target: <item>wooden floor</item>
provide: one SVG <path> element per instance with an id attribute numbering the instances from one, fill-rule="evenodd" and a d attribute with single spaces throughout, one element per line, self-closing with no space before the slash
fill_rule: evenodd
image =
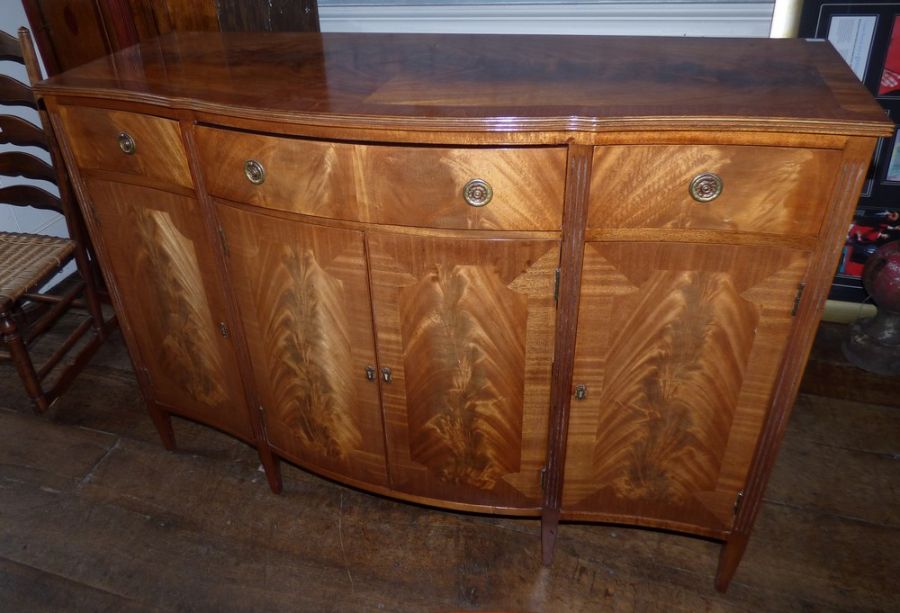
<path id="1" fill-rule="evenodd" d="M 165 452 L 142 407 L 126 355 L 117 336 L 97 357 L 48 416 L 34 416 L 9 365 L 0 366 L 0 611 L 386 611 L 489 610 L 551 612 L 656 611 L 900 611 L 900 409 L 801 395 L 745 559 L 726 596 L 712 589 L 719 546 L 700 539 L 651 531 L 598 525 L 562 525 L 554 566 L 540 567 L 539 522 L 444 512 L 368 495 L 285 466 L 285 492 L 278 497 L 269 491 L 253 450 L 227 436 L 179 419 L 175 424 L 181 450 Z"/>

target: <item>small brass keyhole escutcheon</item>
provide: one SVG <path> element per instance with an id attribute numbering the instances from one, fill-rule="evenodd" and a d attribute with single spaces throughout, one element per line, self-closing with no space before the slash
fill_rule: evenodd
<path id="1" fill-rule="evenodd" d="M 376 377 L 376 371 L 375 367 L 370 365 L 365 368 L 366 379 L 369 381 L 375 381 Z"/>
<path id="2" fill-rule="evenodd" d="M 713 173 L 703 173 L 698 175 L 691 181 L 689 190 L 692 198 L 698 202 L 703 203 L 709 202 L 716 199 L 721 195 L 724 186 L 721 177 Z"/>
<path id="3" fill-rule="evenodd" d="M 118 145 L 122 152 L 128 155 L 133 155 L 136 151 L 136 143 L 133 137 L 126 132 L 121 132 L 118 136 Z"/>
<path id="4" fill-rule="evenodd" d="M 246 161 L 244 165 L 244 173 L 247 179 L 253 184 L 257 185 L 262 184 L 265 180 L 265 170 L 260 162 L 251 159 Z"/>
<path id="5" fill-rule="evenodd" d="M 482 179 L 475 178 L 467 182 L 463 189 L 463 196 L 466 203 L 474 207 L 482 207 L 488 204 L 491 200 L 493 195 L 493 191 L 489 183 Z"/>
<path id="6" fill-rule="evenodd" d="M 586 384 L 577 384 L 575 387 L 575 398 L 578 400 L 585 400 L 587 393 Z"/>
<path id="7" fill-rule="evenodd" d="M 383 381 L 386 383 L 391 383 L 392 381 L 392 370 L 389 368 L 385 367 L 381 369 Z"/>

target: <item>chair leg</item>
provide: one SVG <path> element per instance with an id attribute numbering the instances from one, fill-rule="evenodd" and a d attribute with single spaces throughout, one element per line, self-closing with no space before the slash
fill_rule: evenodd
<path id="1" fill-rule="evenodd" d="M 77 269 L 85 285 L 83 291 L 83 295 L 88 312 L 92 320 L 92 326 L 96 334 L 103 340 L 106 335 L 106 329 L 104 325 L 104 318 L 97 290 L 96 281 L 91 265 L 86 252 L 83 247 L 79 244 L 75 250 L 74 256 Z"/>
<path id="2" fill-rule="evenodd" d="M 50 404 L 41 387 L 40 380 L 25 346 L 24 341 L 9 311 L 3 311 L 0 315 L 0 334 L 10 353 L 19 375 L 23 383 L 27 393 L 34 403 L 36 413 L 43 413 L 48 409 Z"/>

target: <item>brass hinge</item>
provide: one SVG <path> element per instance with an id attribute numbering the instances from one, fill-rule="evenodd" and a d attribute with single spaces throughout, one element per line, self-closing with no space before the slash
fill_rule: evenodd
<path id="1" fill-rule="evenodd" d="M 542 491 L 546 489 L 546 482 L 547 468 L 546 466 L 542 466 L 539 471 L 539 477 L 540 487 Z"/>
<path id="2" fill-rule="evenodd" d="M 575 396 L 576 400 L 585 400 L 587 393 L 587 386 L 584 384 L 577 384 L 575 387 Z"/>
<path id="3" fill-rule="evenodd" d="M 555 272 L 555 283 L 553 295 L 555 302 L 558 302 L 560 285 L 560 277 L 561 273 L 560 268 L 557 268 Z"/>
<path id="4" fill-rule="evenodd" d="M 228 257 L 229 255 L 229 250 L 225 235 L 223 228 L 220 225 L 217 229 L 225 256 Z"/>
<path id="5" fill-rule="evenodd" d="M 800 283 L 797 290 L 791 312 L 791 316 L 796 316 L 799 309 L 800 303 L 807 283 Z"/>
<path id="6" fill-rule="evenodd" d="M 734 507 L 734 513 L 735 517 L 738 515 L 744 498 L 744 491 L 742 490 L 737 493 L 735 500 Z"/>

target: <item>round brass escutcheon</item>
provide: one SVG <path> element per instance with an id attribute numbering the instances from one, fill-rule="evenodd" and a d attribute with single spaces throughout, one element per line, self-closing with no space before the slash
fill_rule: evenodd
<path id="1" fill-rule="evenodd" d="M 136 143 L 133 137 L 126 132 L 121 132 L 118 136 L 118 145 L 122 152 L 128 155 L 133 155 L 136 151 Z"/>
<path id="2" fill-rule="evenodd" d="M 476 207 L 482 207 L 488 204 L 491 200 L 493 195 L 493 191 L 490 185 L 482 179 L 475 178 L 466 183 L 463 189 L 463 196 L 467 204 Z"/>
<path id="3" fill-rule="evenodd" d="M 247 179 L 252 183 L 257 185 L 262 184 L 265 180 L 265 170 L 261 163 L 252 159 L 246 161 L 244 165 L 244 173 Z"/>
<path id="4" fill-rule="evenodd" d="M 719 197 L 723 190 L 723 180 L 717 174 L 711 173 L 703 173 L 698 175 L 691 181 L 689 190 L 692 198 L 698 202 L 703 203 L 709 202 Z"/>

